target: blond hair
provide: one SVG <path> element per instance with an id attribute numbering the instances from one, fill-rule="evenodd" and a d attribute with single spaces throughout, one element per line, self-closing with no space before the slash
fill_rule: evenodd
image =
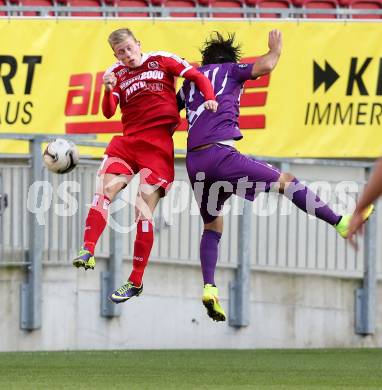
<path id="1" fill-rule="evenodd" d="M 112 32 L 109 36 L 108 41 L 111 47 L 114 48 L 115 45 L 120 43 L 124 41 L 125 39 L 130 37 L 134 39 L 134 41 L 137 41 L 134 35 L 131 30 L 127 28 L 122 28 L 124 29 L 119 29 Z"/>

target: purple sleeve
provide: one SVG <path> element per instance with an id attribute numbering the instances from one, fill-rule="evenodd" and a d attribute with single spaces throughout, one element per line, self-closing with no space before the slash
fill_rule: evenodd
<path id="1" fill-rule="evenodd" d="M 238 64 L 234 64 L 231 69 L 231 77 L 240 82 L 244 82 L 248 80 L 252 79 L 251 73 L 252 73 L 253 64 L 250 64 L 240 63 Z"/>

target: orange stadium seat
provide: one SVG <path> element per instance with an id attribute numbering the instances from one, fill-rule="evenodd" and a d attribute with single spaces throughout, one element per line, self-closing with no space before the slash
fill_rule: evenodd
<path id="1" fill-rule="evenodd" d="M 372 10 L 381 10 L 382 8 L 382 0 L 352 0 L 354 1 L 350 1 L 349 8 L 351 9 L 355 9 L 370 10 L 370 14 L 358 15 L 352 15 L 352 18 L 357 19 L 382 19 L 382 15 L 375 15 Z"/>
<path id="2" fill-rule="evenodd" d="M 175 7 L 190 8 L 190 12 L 183 13 L 175 12 L 170 12 L 169 16 L 174 17 L 195 17 L 197 16 L 195 11 L 191 13 L 191 9 L 196 7 L 195 6 L 195 1 L 191 0 L 164 0 L 164 6 L 167 7 Z"/>
<path id="3" fill-rule="evenodd" d="M 237 8 L 242 9 L 243 7 L 243 3 L 239 0 L 211 0 L 212 12 L 214 8 Z M 240 18 L 244 16 L 244 14 L 242 13 L 234 13 L 236 12 L 228 13 L 224 13 L 214 12 L 213 11 L 212 16 L 218 18 Z"/>
<path id="4" fill-rule="evenodd" d="M 39 6 L 52 7 L 53 5 L 52 1 L 48 0 L 21 0 L 21 5 L 26 6 Z M 40 11 L 36 10 L 32 11 L 23 11 L 23 16 L 43 16 Z M 47 14 L 50 16 L 53 16 L 55 12 L 51 11 Z"/>
<path id="5" fill-rule="evenodd" d="M 333 9 L 333 10 L 337 9 L 338 5 L 337 1 L 333 0 L 304 0 L 302 6 L 306 9 Z M 307 19 L 308 18 L 326 18 L 324 19 L 332 18 L 336 18 L 336 14 L 306 14 Z"/>
<path id="6" fill-rule="evenodd" d="M 257 0 L 256 4 L 258 8 L 273 8 L 286 9 L 290 8 L 291 4 L 289 0 Z M 258 15 L 261 18 L 279 18 L 282 16 L 278 13 L 263 13 Z"/>

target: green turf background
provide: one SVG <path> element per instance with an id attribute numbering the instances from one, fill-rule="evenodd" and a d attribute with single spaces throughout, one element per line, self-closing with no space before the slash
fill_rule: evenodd
<path id="1" fill-rule="evenodd" d="M 0 389 L 125 389 L 129 390 L 192 389 L 309 389 L 382 389 L 382 350 L 376 349 L 332 349 L 326 350 L 213 350 L 121 351 L 0 353 Z"/>

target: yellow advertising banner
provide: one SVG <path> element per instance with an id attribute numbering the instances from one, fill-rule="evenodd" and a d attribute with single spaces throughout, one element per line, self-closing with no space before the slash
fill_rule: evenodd
<path id="1" fill-rule="evenodd" d="M 102 116 L 101 108 L 103 72 L 116 61 L 107 42 L 108 35 L 117 28 L 129 27 L 140 41 L 144 52 L 162 50 L 175 53 L 195 64 L 200 61 L 199 49 L 212 31 L 235 32 L 237 41 L 242 45 L 243 63 L 267 52 L 267 37 L 270 30 L 276 28 L 283 32 L 284 49 L 279 63 L 271 75 L 246 83 L 241 102 L 240 125 L 245 138 L 236 144 L 240 151 L 254 155 L 286 157 L 373 157 L 382 155 L 382 23 L 370 22 L 252 21 L 174 21 L 100 20 L 33 20 L 1 19 L 0 24 L 1 47 L 0 52 L 0 132 L 70 134 L 97 133 L 97 141 L 108 141 L 114 133 L 120 132 L 119 114 L 108 120 Z M 0 140 L 0 153 L 26 153 L 26 145 L 6 140 Z M 187 133 L 184 121 L 174 136 L 176 148 L 185 148 Z"/>

